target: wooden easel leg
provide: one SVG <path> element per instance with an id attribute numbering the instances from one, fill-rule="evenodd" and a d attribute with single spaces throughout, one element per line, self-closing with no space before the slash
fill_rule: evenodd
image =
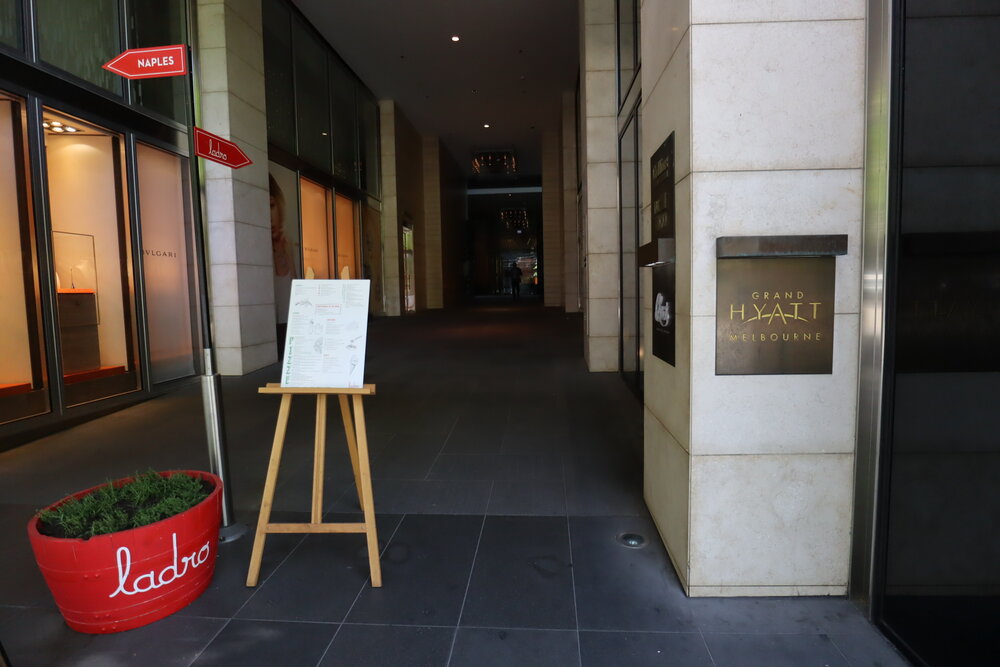
<path id="1" fill-rule="evenodd" d="M 359 470 L 357 445 L 353 421 L 347 397 L 346 395 L 340 395 L 339 398 L 349 453 L 355 481 L 355 487 L 358 495 L 359 505 L 364 511 L 364 501 L 362 497 Z"/>
<path id="2" fill-rule="evenodd" d="M 284 441 L 286 434 L 292 394 L 284 394 L 281 401 L 264 489 L 262 497 L 258 521 L 251 556 L 246 585 L 252 587 L 257 585 L 267 531 L 269 522 Z"/>
<path id="3" fill-rule="evenodd" d="M 381 587 L 382 583 L 372 489 L 365 421 L 361 395 L 353 395 L 353 402 L 355 425 L 357 436 L 358 462 L 360 482 L 360 490 L 363 501 L 362 506 L 365 522 L 372 587 Z"/>
<path id="4" fill-rule="evenodd" d="M 314 451 L 314 466 L 312 500 L 311 522 L 317 524 L 322 522 L 322 512 L 325 466 L 326 425 L 327 421 L 327 395 L 317 393 L 316 417 Z"/>

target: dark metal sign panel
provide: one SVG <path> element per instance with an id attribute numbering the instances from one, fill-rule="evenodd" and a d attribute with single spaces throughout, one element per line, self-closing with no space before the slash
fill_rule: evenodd
<path id="1" fill-rule="evenodd" d="M 783 258 L 717 259 L 718 278 L 717 288 L 716 375 L 775 374 L 828 374 L 832 372 L 835 278 L 835 257 Z"/>
<path id="2" fill-rule="evenodd" d="M 653 302 L 652 351 L 655 356 L 671 365 L 675 365 L 676 313 L 676 264 L 672 256 L 668 261 L 653 268 L 652 287 Z M 651 175 L 652 236 L 654 240 L 675 238 L 675 164 L 674 133 L 671 133 L 651 157 Z"/>

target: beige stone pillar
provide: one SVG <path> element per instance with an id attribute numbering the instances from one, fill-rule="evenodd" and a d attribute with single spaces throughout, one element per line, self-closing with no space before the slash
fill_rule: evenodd
<path id="1" fill-rule="evenodd" d="M 676 151 L 675 187 L 677 256 L 676 366 L 669 365 L 647 353 L 645 360 L 644 471 L 646 501 L 682 582 L 691 596 L 798 595 L 841 595 L 847 591 L 850 542 L 857 387 L 864 116 L 864 3 L 860 1 L 801 3 L 736 3 L 714 0 L 645 0 L 642 6 L 642 180 L 645 238 L 649 239 L 649 160 L 664 139 L 674 131 Z M 848 255 L 836 259 L 833 369 L 831 374 L 716 376 L 716 240 L 719 236 L 848 234 Z M 645 350 L 650 351 L 650 312 L 644 309 Z"/>
<path id="2" fill-rule="evenodd" d="M 252 165 L 236 170 L 205 160 L 206 219 L 208 231 L 209 284 L 214 341 L 218 370 L 225 375 L 241 375 L 277 361 L 267 162 L 267 136 L 260 0 L 197 0 L 200 119 L 202 128 L 236 142 L 253 161 Z"/>
<path id="3" fill-rule="evenodd" d="M 584 126 L 585 146 L 581 147 L 583 174 L 582 224 L 584 240 L 584 292 L 582 296 L 585 313 L 585 357 L 590 371 L 618 371 L 619 337 L 618 311 L 619 307 L 619 242 L 617 210 L 617 100 L 615 76 L 615 0 L 581 0 L 580 14 L 582 25 L 580 44 L 581 50 L 581 122 Z"/>
<path id="4" fill-rule="evenodd" d="M 439 309 L 443 307 L 442 254 L 441 154 L 441 145 L 437 136 L 424 136 L 422 150 L 424 221 L 423 243 L 424 263 L 424 273 L 420 283 L 425 296 L 424 304 L 427 309 Z"/>
<path id="5" fill-rule="evenodd" d="M 383 286 L 385 311 L 387 316 L 397 316 L 401 314 L 402 297 L 401 292 L 401 276 L 398 199 L 396 161 L 395 107 L 393 100 L 383 100 L 379 102 L 380 118 L 380 159 L 382 182 L 382 213 L 381 217 Z"/>
<path id="6" fill-rule="evenodd" d="M 574 93 L 570 91 L 562 94 L 562 188 L 563 262 L 563 304 L 566 312 L 578 312 L 580 308 L 580 256 L 581 252 L 577 184 L 577 165 L 576 102 Z"/>

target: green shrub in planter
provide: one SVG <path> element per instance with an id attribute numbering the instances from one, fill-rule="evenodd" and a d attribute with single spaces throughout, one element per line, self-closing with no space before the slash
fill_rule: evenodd
<path id="1" fill-rule="evenodd" d="M 165 477 L 154 471 L 135 476 L 131 481 L 119 486 L 108 483 L 90 494 L 75 498 L 40 513 L 39 531 L 43 534 L 54 537 L 88 539 L 94 536 L 112 533 L 148 525 L 183 512 L 206 499 L 213 488 L 211 484 L 183 473 L 178 473 Z"/>

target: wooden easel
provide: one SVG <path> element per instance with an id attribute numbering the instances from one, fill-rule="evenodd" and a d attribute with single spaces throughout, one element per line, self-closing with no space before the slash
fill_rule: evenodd
<path id="1" fill-rule="evenodd" d="M 250 562 L 246 586 L 257 586 L 266 535 L 273 533 L 366 533 L 372 587 L 382 587 L 366 428 L 362 401 L 364 396 L 375 394 L 375 385 L 367 384 L 360 388 L 308 388 L 282 387 L 275 382 L 258 389 L 259 393 L 282 395 Z M 309 523 L 270 523 L 270 516 L 293 395 L 315 395 L 317 400 L 314 448 L 314 465 L 311 515 Z M 323 523 L 322 517 L 327 415 L 327 398 L 331 395 L 338 395 L 356 487 L 364 521 L 359 523 Z M 345 278 L 349 278 L 349 272 L 345 270 Z"/>

